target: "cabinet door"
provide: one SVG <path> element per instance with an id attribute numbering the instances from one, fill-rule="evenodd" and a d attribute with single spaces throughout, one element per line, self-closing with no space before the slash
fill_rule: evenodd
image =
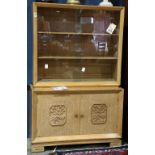
<path id="1" fill-rule="evenodd" d="M 119 94 L 121 93 L 111 92 L 103 92 L 98 93 L 89 93 L 85 94 L 81 97 L 80 110 L 80 134 L 85 134 L 83 135 L 92 134 L 117 134 L 117 136 L 121 136 L 122 120 L 122 116 L 123 96 Z"/>
<path id="2" fill-rule="evenodd" d="M 37 104 L 36 108 L 37 114 L 37 123 L 36 121 L 37 127 L 37 137 L 41 137 L 60 136 L 74 135 L 78 134 L 79 130 L 77 129 L 79 128 L 78 111 L 76 100 L 76 95 L 62 94 L 38 94 L 37 97 Z"/>
<path id="3" fill-rule="evenodd" d="M 120 84 L 121 63 L 122 51 L 122 41 L 123 27 L 124 9 L 123 7 L 105 8 L 107 7 L 100 8 L 96 7 L 82 6 L 69 6 L 71 5 L 62 6 L 54 4 L 49 4 L 45 6 L 41 4 L 35 3 L 34 7 L 33 5 L 34 14 L 33 18 L 34 32 L 33 38 L 34 42 L 34 65 L 33 63 L 34 71 L 34 76 L 33 83 L 44 86 L 44 84 L 49 83 L 50 85 L 56 82 L 65 82 L 68 86 L 77 85 L 77 81 L 81 82 L 82 85 L 88 85 L 90 86 L 98 84 L 103 85 L 115 85 L 115 86 Z"/>

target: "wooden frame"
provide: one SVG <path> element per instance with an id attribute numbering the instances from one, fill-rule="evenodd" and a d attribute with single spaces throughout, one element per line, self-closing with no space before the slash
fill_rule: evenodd
<path id="1" fill-rule="evenodd" d="M 49 146 L 78 144 L 97 143 L 108 143 L 112 146 L 120 144 L 120 140 L 122 137 L 122 123 L 123 103 L 123 94 L 124 92 L 122 88 L 114 87 L 82 87 L 84 88 L 76 87 L 68 87 L 68 90 L 59 92 L 60 91 L 55 91 L 50 87 L 44 88 L 32 87 L 32 137 L 31 141 L 32 143 L 32 151 L 35 152 L 39 151 L 43 151 L 45 146 Z M 115 100 L 117 104 L 116 104 L 111 108 L 117 108 L 112 110 L 116 111 L 117 118 L 118 117 L 116 122 L 110 123 L 115 123 L 117 126 L 117 130 L 114 134 L 110 132 L 111 128 L 108 133 L 98 133 L 95 131 L 96 134 L 89 134 L 88 130 L 88 134 L 72 135 L 73 134 L 69 135 L 52 136 L 54 135 L 42 137 L 38 136 L 37 132 L 38 132 L 37 126 L 37 121 L 39 113 L 43 113 L 45 112 L 40 112 L 36 109 L 39 103 L 39 99 L 37 96 L 43 94 L 41 95 L 48 94 L 46 93 L 53 95 L 78 94 L 93 93 L 91 94 L 97 93 L 102 94 L 106 93 L 107 95 L 110 94 L 117 94 L 117 101 Z M 63 102 L 67 102 L 66 96 L 63 100 Z M 73 102 L 76 100 L 71 97 L 69 97 Z M 55 100 L 52 100 L 52 105 L 54 101 Z M 40 97 L 43 99 L 44 97 L 45 96 Z M 110 95 L 107 99 L 109 99 Z M 69 105 L 72 103 L 68 103 Z M 45 100 L 47 97 L 46 95 Z M 89 103 L 86 104 L 89 105 Z"/>
<path id="2" fill-rule="evenodd" d="M 59 86 L 63 86 L 61 85 L 70 86 L 118 86 L 120 85 L 121 77 L 121 71 L 122 53 L 122 45 L 123 35 L 124 17 L 124 7 L 106 7 L 96 6 L 78 5 L 59 4 L 50 3 L 52 4 L 47 3 L 43 3 L 35 2 L 33 4 L 33 85 L 35 85 L 37 87 L 42 87 Z M 62 80 L 61 82 L 54 82 L 56 81 L 50 82 L 44 82 L 38 81 L 38 65 L 37 63 L 38 55 L 37 38 L 38 40 L 37 25 L 37 9 L 38 7 L 57 8 L 77 9 L 94 10 L 105 10 L 120 11 L 120 24 L 119 22 L 120 27 L 118 45 L 118 54 L 117 59 L 118 57 L 117 64 L 117 74 L 116 80 L 112 81 L 92 81 L 94 80 L 87 82 L 88 81 L 82 82 L 66 82 Z"/>
<path id="3" fill-rule="evenodd" d="M 34 85 L 37 81 L 38 68 L 37 65 L 38 65 L 37 62 L 37 55 L 38 57 L 37 52 L 38 51 L 37 44 L 37 8 L 36 3 L 33 3 L 33 83 Z"/>

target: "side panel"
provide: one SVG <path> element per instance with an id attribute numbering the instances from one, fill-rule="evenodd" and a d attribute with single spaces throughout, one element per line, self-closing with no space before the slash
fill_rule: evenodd
<path id="1" fill-rule="evenodd" d="M 38 55 L 37 40 L 38 40 L 37 37 L 38 35 L 37 30 L 38 32 L 37 28 L 38 30 L 37 25 L 37 7 L 36 3 L 33 3 L 33 16 L 32 14 L 33 18 L 33 84 L 35 84 L 37 82 L 38 78 L 38 58 L 37 60 Z"/>

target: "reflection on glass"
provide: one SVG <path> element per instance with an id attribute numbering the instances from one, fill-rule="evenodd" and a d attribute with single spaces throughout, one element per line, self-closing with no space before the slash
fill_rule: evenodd
<path id="1" fill-rule="evenodd" d="M 107 33 L 106 31 L 111 23 L 117 26 L 116 27 L 116 28 L 112 34 L 118 34 L 119 28 L 119 17 L 120 15 L 118 11 L 106 11 L 98 10 L 100 11 L 92 10 L 75 10 L 69 9 L 71 10 L 62 9 L 56 10 L 58 9 L 38 8 L 38 14 L 39 12 L 38 21 L 38 30 L 41 31 L 63 32 L 68 32 L 87 33 Z"/>
<path id="2" fill-rule="evenodd" d="M 117 56 L 117 50 L 118 40 L 118 36 L 101 36 L 95 35 L 89 36 L 85 35 L 55 35 L 43 34 L 39 34 L 38 37 L 38 44 L 39 56 Z"/>
<path id="3" fill-rule="evenodd" d="M 111 79 L 109 80 L 114 80 L 115 76 L 116 66 L 116 60 L 107 60 L 109 61 L 103 60 L 62 60 L 54 59 L 56 60 L 39 60 L 39 80 L 45 80 L 51 79 L 56 80 L 60 80 L 64 79 L 69 80 L 89 80 L 93 79 L 100 80 L 106 80 Z M 48 69 L 44 66 L 48 64 Z"/>
<path id="4" fill-rule="evenodd" d="M 120 15 L 118 11 L 86 10 L 70 9 L 38 8 L 38 66 L 38 74 L 39 80 L 66 80 L 79 81 L 86 80 L 84 81 L 95 80 L 113 80 L 116 78 L 117 60 L 118 43 L 119 25 L 119 19 Z"/>

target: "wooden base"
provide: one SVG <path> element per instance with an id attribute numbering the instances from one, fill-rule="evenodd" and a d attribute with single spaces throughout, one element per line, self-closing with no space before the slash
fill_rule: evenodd
<path id="1" fill-rule="evenodd" d="M 49 143 L 36 144 L 32 144 L 31 148 L 31 152 L 43 152 L 45 149 L 45 147 L 50 146 L 63 145 L 73 145 L 88 144 L 95 144 L 100 143 L 105 144 L 109 144 L 110 147 L 113 147 L 120 146 L 122 142 L 121 143 L 121 139 L 104 139 L 106 140 L 94 141 L 93 140 L 88 142 L 89 141 L 80 141 L 82 142 L 78 141 L 80 142 L 76 141 L 78 142 L 66 143 L 62 144 L 60 142 L 60 144 L 58 143 L 55 145 L 52 143 L 51 144 Z"/>
<path id="2" fill-rule="evenodd" d="M 119 139 L 114 142 L 111 142 L 110 145 L 110 147 L 121 146 L 122 145 L 122 141 Z"/>
<path id="3" fill-rule="evenodd" d="M 32 145 L 31 148 L 31 152 L 43 152 L 44 150 L 44 148 L 45 146 Z"/>

